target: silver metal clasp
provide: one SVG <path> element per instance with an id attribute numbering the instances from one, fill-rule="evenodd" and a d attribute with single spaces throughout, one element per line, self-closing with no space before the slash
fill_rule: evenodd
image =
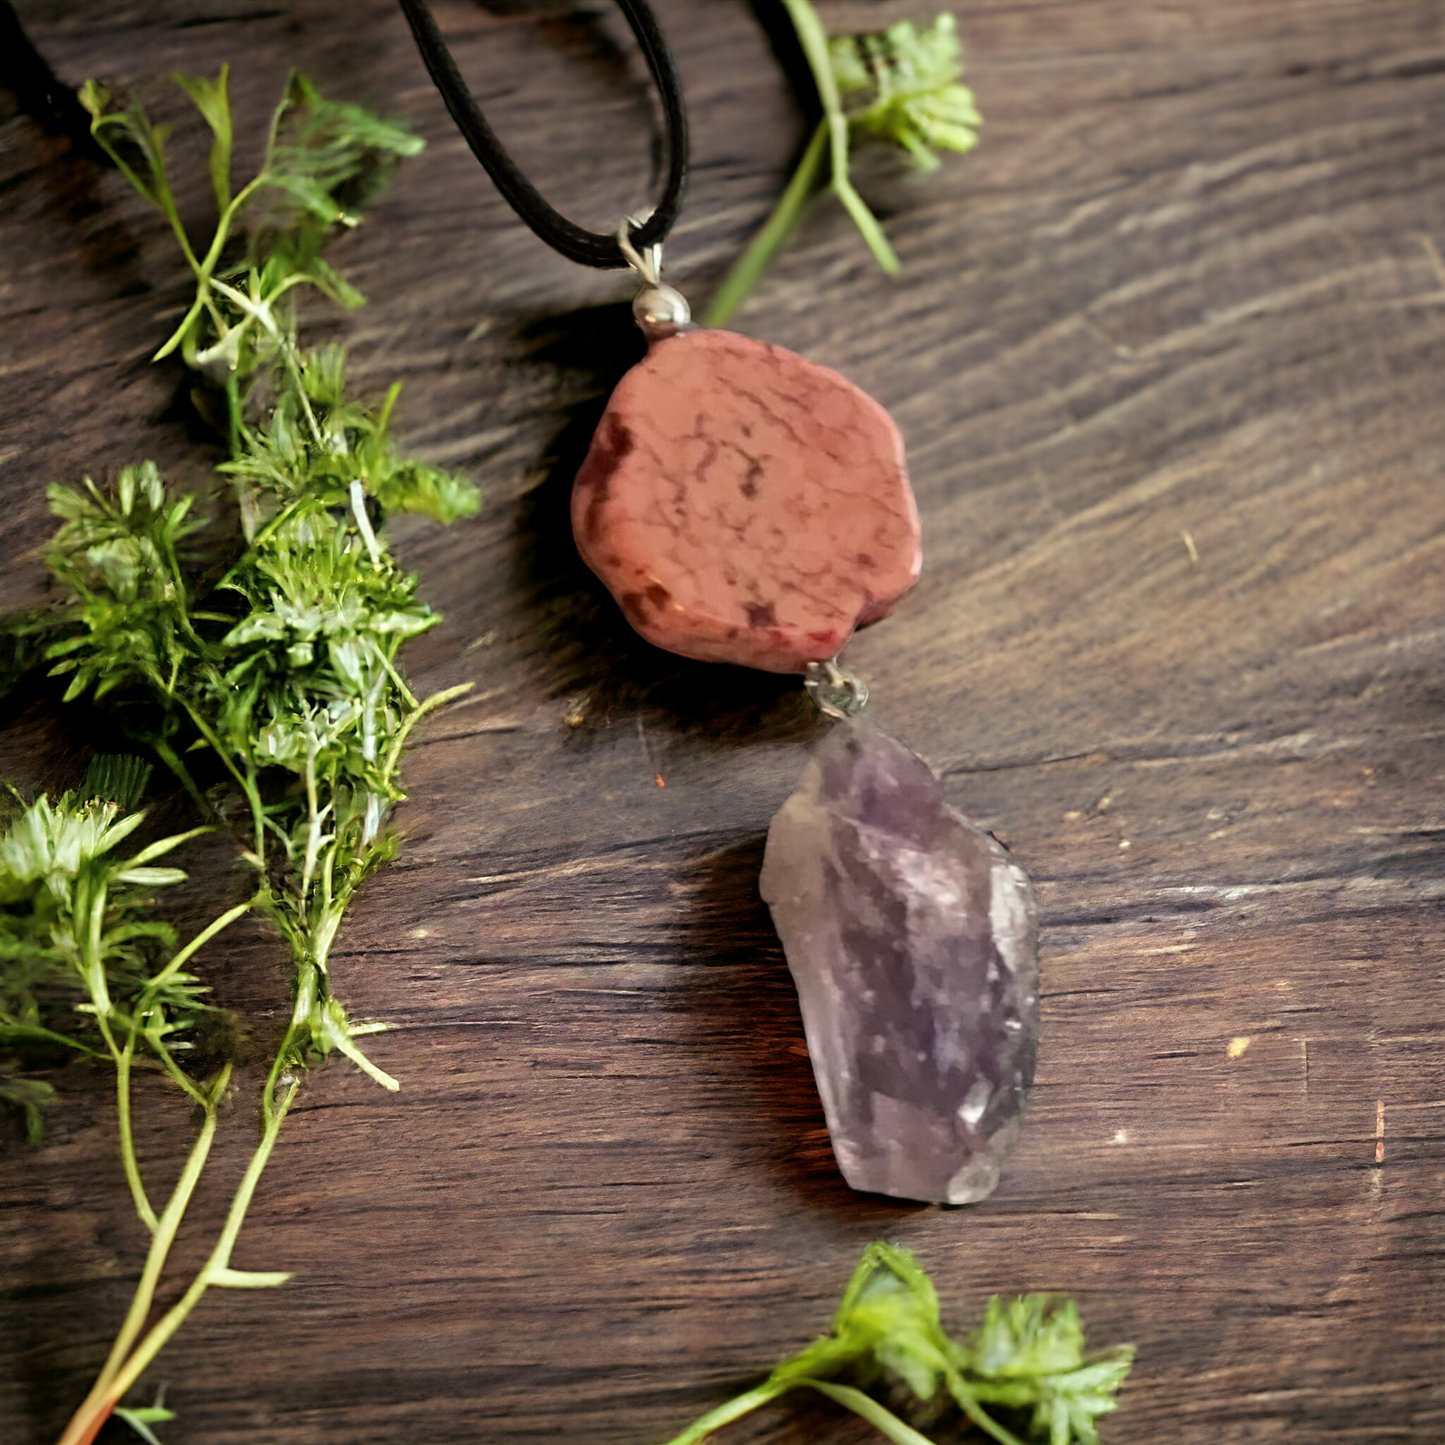
<path id="1" fill-rule="evenodd" d="M 805 672 L 805 687 L 813 702 L 824 716 L 834 720 L 840 720 L 859 715 L 867 705 L 869 692 L 867 684 L 857 675 L 838 666 L 837 658 L 809 663 Z"/>
<path id="2" fill-rule="evenodd" d="M 650 215 L 627 215 L 619 225 L 617 236 L 618 246 L 629 265 L 646 285 L 661 286 L 662 253 L 663 245 L 659 240 L 639 251 L 631 239 L 633 231 L 645 225 Z"/>
<path id="3" fill-rule="evenodd" d="M 617 234 L 618 246 L 627 262 L 643 284 L 633 303 L 634 319 L 650 341 L 660 340 L 692 327 L 690 305 L 679 291 L 661 281 L 662 245 L 660 241 L 639 250 L 631 239 L 632 230 L 645 224 L 646 217 L 628 216 L 622 221 Z"/>

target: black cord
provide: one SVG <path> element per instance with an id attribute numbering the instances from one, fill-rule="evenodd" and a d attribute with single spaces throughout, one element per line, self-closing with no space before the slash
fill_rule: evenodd
<path id="1" fill-rule="evenodd" d="M 424 0 L 400 0 L 423 60 L 450 113 L 475 154 L 509 204 L 536 235 L 567 258 L 584 265 L 615 269 L 627 266 L 616 235 L 590 232 L 574 224 L 553 208 L 524 175 L 501 144 L 474 101 Z M 645 0 L 617 0 L 643 54 L 662 101 L 666 182 L 651 217 L 631 234 L 632 243 L 639 251 L 666 238 L 680 211 L 685 188 L 688 153 L 687 117 L 679 77 L 656 17 Z"/>

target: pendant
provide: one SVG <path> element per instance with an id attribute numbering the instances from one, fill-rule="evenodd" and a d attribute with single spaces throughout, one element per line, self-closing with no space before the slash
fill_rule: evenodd
<path id="1" fill-rule="evenodd" d="M 999 842 L 944 802 L 942 784 L 923 760 L 861 718 L 837 722 L 770 826 L 760 882 L 798 990 L 811 1059 L 838 1164 L 852 1188 L 910 1199 L 961 1204 L 985 1198 L 998 1183 L 1000 1164 L 1017 1136 L 1033 1070 L 1038 1026 L 1037 913 L 1030 880 Z"/>
<path id="2" fill-rule="evenodd" d="M 858 626 L 884 616 L 917 579 L 921 564 L 919 523 L 897 427 L 882 406 L 835 372 L 776 346 L 721 329 L 693 329 L 659 337 L 613 392 L 574 486 L 572 526 L 580 552 L 642 635 L 657 646 L 690 657 L 791 674 L 836 655 Z"/>
<path id="3" fill-rule="evenodd" d="M 660 282 L 657 247 L 641 256 L 628 245 L 629 219 L 618 240 L 645 284 L 633 306 L 650 351 L 616 386 L 573 487 L 572 521 L 579 552 L 647 641 L 684 656 L 804 676 L 824 715 L 839 719 L 770 827 L 761 882 L 799 994 L 809 1050 L 839 1168 L 853 1189 L 955 1205 L 985 1198 L 1018 1131 L 1032 1074 L 1038 1027 L 1036 906 L 1027 876 L 998 841 L 944 803 L 942 784 L 915 753 L 857 717 L 867 691 L 835 662 L 855 628 L 883 617 L 916 581 L 922 564 L 919 522 L 897 426 L 879 404 L 836 372 L 775 346 L 723 330 L 693 328 L 682 295 Z"/>

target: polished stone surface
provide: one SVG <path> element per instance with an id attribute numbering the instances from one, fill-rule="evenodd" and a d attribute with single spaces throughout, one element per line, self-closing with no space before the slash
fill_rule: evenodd
<path id="1" fill-rule="evenodd" d="M 944 802 L 941 782 L 917 755 L 860 718 L 836 724 L 770 827 L 761 882 L 799 993 L 809 1050 L 839 1167 L 853 1188 L 910 1199 L 958 1204 L 980 1200 L 995 1188 L 1003 1159 L 1016 1138 L 1033 1069 L 1038 1027 L 1037 913 L 1029 878 L 1002 845 Z"/>
<path id="2" fill-rule="evenodd" d="M 882 406 L 837 373 L 781 348 L 724 330 L 696 329 L 657 341 L 615 389 L 575 482 L 572 505 L 573 530 L 583 558 L 608 587 L 635 628 L 652 643 L 686 656 L 787 673 L 835 656 L 857 626 L 881 617 L 916 580 L 921 566 L 919 524 L 898 430 Z"/>

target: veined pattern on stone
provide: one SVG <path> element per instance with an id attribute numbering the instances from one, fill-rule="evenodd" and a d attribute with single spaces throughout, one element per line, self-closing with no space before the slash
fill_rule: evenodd
<path id="1" fill-rule="evenodd" d="M 1003 845 L 944 802 L 942 785 L 922 758 L 860 718 L 835 724 L 770 827 L 760 883 L 798 990 L 809 1050 L 838 1164 L 852 1188 L 910 1199 L 958 1204 L 982 1200 L 997 1185 L 1001 1163 L 1017 1136 L 1033 1071 L 1038 1029 L 1037 911 L 1029 879 Z"/>
<path id="2" fill-rule="evenodd" d="M 653 644 L 687 656 L 786 673 L 834 657 L 858 626 L 883 616 L 917 579 L 922 564 L 919 525 L 899 432 L 884 408 L 841 375 L 785 349 L 723 330 L 698 329 L 657 341 L 614 390 L 573 487 L 572 523 L 580 554 L 617 600 L 630 623 Z"/>

